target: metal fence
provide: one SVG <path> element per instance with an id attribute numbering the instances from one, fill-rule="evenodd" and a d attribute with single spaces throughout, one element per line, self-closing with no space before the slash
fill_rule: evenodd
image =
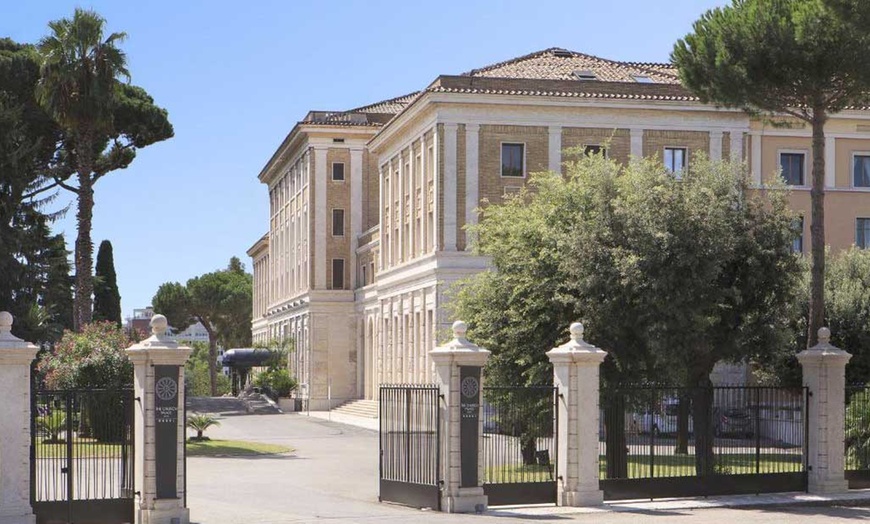
<path id="1" fill-rule="evenodd" d="M 440 393 L 438 386 L 428 385 L 381 385 L 379 403 L 380 427 L 379 437 L 380 457 L 380 499 L 420 507 L 440 509 L 440 413 L 439 409 Z"/>
<path id="2" fill-rule="evenodd" d="M 86 521 L 95 514 L 107 524 L 131 521 L 133 510 L 133 395 L 133 390 L 93 390 L 37 391 L 33 393 L 31 424 L 31 500 L 39 522 L 58 520 L 71 522 Z"/>
<path id="3" fill-rule="evenodd" d="M 557 389 L 552 386 L 530 387 L 498 387 L 488 386 L 483 388 L 482 418 L 483 440 L 482 454 L 484 467 L 483 487 L 491 505 L 545 503 L 556 502 L 557 458 L 556 454 L 557 416 L 556 403 L 558 399 Z"/>
<path id="4" fill-rule="evenodd" d="M 845 396 L 846 405 L 845 412 L 845 475 L 850 489 L 861 489 L 870 488 L 870 387 L 863 385 L 850 385 L 846 387 Z"/>
<path id="5" fill-rule="evenodd" d="M 663 386 L 633 386 L 602 389 L 599 451 L 601 484 L 607 499 L 643 498 L 793 491 L 806 490 L 806 414 L 807 396 L 806 388 L 742 387 L 686 388 Z"/>

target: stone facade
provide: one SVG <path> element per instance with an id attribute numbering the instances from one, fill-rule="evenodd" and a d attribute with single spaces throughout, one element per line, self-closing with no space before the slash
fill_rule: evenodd
<path id="1" fill-rule="evenodd" d="M 688 165 L 702 153 L 714 159 L 735 158 L 746 162 L 759 189 L 774 178 L 783 150 L 809 150 L 810 132 L 804 127 L 774 128 L 741 112 L 705 106 L 683 91 L 671 66 L 648 64 L 639 72 L 633 64 L 602 60 L 563 50 L 548 50 L 456 76 L 441 76 L 424 91 L 344 112 L 313 112 L 297 124 L 261 172 L 260 180 L 270 188 L 272 215 L 269 233 L 251 248 L 255 275 L 255 316 L 252 326 L 255 342 L 290 336 L 297 342 L 290 363 L 313 407 L 331 405 L 353 398 L 375 398 L 378 383 L 431 382 L 434 372 L 427 352 L 447 335 L 449 320 L 446 306 L 452 284 L 488 267 L 488 259 L 473 254 L 473 239 L 465 227 L 478 222 L 478 210 L 523 187 L 531 173 L 560 169 L 586 146 L 604 146 L 608 157 L 626 165 L 632 157 L 662 157 L 665 148 L 686 148 Z M 834 115 L 829 122 L 829 189 L 826 199 L 827 240 L 835 251 L 855 243 L 857 218 L 870 218 L 870 188 L 852 188 L 852 155 L 870 150 L 870 134 L 859 130 L 867 112 L 857 111 Z M 523 144 L 522 176 L 502 176 L 502 148 L 504 144 Z M 794 208 L 809 217 L 809 191 L 795 186 L 790 197 Z M 602 82 L 573 79 L 571 67 L 594 70 Z M 344 236 L 333 236 L 333 209 L 344 209 Z M 333 268 L 335 259 L 345 260 L 341 289 L 334 289 Z M 332 163 L 345 163 L 345 181 L 332 181 Z M 804 220 L 804 247 L 808 250 L 809 220 Z M 636 75 L 649 76 L 651 84 L 633 80 Z"/>

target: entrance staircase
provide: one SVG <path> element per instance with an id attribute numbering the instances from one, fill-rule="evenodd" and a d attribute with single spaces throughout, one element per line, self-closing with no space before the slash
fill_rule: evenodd
<path id="1" fill-rule="evenodd" d="M 332 412 L 346 415 L 374 419 L 378 419 L 378 402 L 374 400 L 350 400 L 338 406 L 332 410 Z"/>

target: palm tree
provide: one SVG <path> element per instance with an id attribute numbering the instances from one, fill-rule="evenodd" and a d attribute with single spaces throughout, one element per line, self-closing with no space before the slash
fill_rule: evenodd
<path id="1" fill-rule="evenodd" d="M 127 37 L 125 33 L 113 33 L 104 39 L 105 19 L 93 11 L 76 8 L 72 19 L 61 19 L 49 23 L 51 34 L 43 38 L 37 46 L 41 62 L 41 76 L 37 88 L 37 100 L 57 122 L 64 131 L 63 155 L 70 160 L 66 173 L 58 172 L 54 177 L 56 184 L 76 194 L 78 203 L 77 216 L 77 236 L 75 244 L 75 284 L 74 325 L 77 330 L 92 320 L 93 266 L 93 247 L 91 236 L 94 196 L 94 183 L 107 172 L 98 166 L 98 160 L 109 145 L 106 137 L 110 136 L 114 124 L 113 111 L 119 91 L 119 77 L 130 78 L 126 66 L 126 56 L 116 45 Z M 74 169 L 78 184 L 76 188 L 65 181 Z"/>

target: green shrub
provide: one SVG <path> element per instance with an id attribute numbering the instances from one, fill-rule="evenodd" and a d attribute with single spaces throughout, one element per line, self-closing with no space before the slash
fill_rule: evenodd
<path id="1" fill-rule="evenodd" d="M 43 440 L 44 443 L 58 443 L 63 442 L 60 438 L 60 433 L 66 429 L 67 419 L 66 414 L 63 410 L 57 409 L 46 415 L 39 416 L 37 420 L 37 428 L 49 437 Z"/>
<path id="2" fill-rule="evenodd" d="M 212 426 L 219 426 L 220 424 L 216 417 L 208 414 L 201 414 L 193 413 L 188 415 L 186 423 L 187 427 L 196 431 L 198 435 L 189 440 L 196 441 L 208 440 L 208 437 L 204 437 L 204 432 Z"/>
<path id="3" fill-rule="evenodd" d="M 298 384 L 295 378 L 291 376 L 288 369 L 272 369 L 261 372 L 254 380 L 254 385 L 269 392 L 280 397 L 288 397 L 293 390 L 295 390 Z"/>

